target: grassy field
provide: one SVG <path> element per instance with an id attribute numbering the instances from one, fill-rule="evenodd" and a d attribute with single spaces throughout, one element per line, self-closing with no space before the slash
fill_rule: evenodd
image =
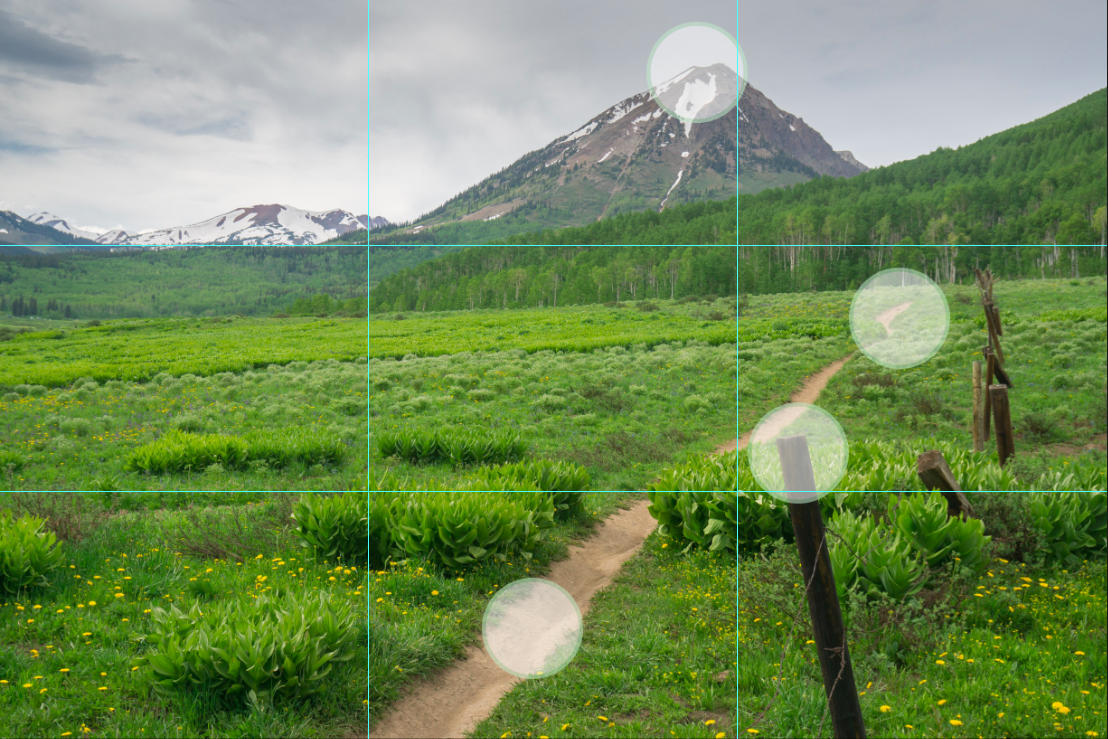
<path id="1" fill-rule="evenodd" d="M 604 517 L 635 499 L 668 469 L 748 430 L 819 369 L 855 351 L 847 325 L 851 293 L 815 293 L 704 301 L 524 311 L 386 315 L 369 319 L 164 319 L 83 323 L 22 321 L 0 341 L 0 488 L 3 507 L 38 515 L 64 540 L 62 560 L 44 581 L 0 593 L 0 735 L 145 736 L 356 736 L 396 698 L 408 680 L 453 661 L 477 635 L 487 599 L 514 579 L 540 575 Z M 983 455 L 968 455 L 969 366 L 984 342 L 974 290 L 946 286 L 953 327 L 936 359 L 915 370 L 882 371 L 856 352 L 818 401 L 842 422 L 853 449 L 844 491 L 912 488 L 914 453 L 942 447 L 968 490 L 1005 489 L 1002 495 L 971 492 L 989 537 L 980 571 L 937 566 L 922 589 L 907 598 L 853 593 L 843 601 L 867 727 L 871 736 L 1106 736 L 1105 558 L 1095 545 L 1067 561 L 1032 521 L 1030 489 L 1074 468 L 1090 488 L 1103 487 L 1104 453 L 1082 449 L 1103 432 L 1105 361 L 1104 280 L 1000 282 L 995 292 L 1005 323 L 1018 458 L 1003 471 Z M 816 736 L 823 718 L 822 687 L 792 544 L 715 551 L 657 531 L 587 613 L 582 648 L 570 666 L 551 679 L 525 682 L 510 692 L 474 736 Z M 407 461 L 380 453 L 377 442 L 390 433 L 518 434 L 529 458 L 581 465 L 591 478 L 581 514 L 553 522 L 528 560 L 515 554 L 460 568 L 412 555 L 370 568 L 302 547 L 289 519 L 306 490 L 347 491 L 388 480 L 397 489 L 468 487 L 483 480 L 489 466 Z M 256 702 L 212 687 L 158 691 L 149 661 L 169 605 L 213 625 L 223 612 L 312 613 L 322 593 L 331 611 L 370 612 L 344 637 L 342 654 L 315 697 Z M 886 515 L 883 492 L 844 499 L 855 513 Z M 739 488 L 754 490 L 739 462 Z"/>
<path id="2" fill-rule="evenodd" d="M 0 592 L 0 725 L 5 736 L 342 736 L 365 726 L 367 632 L 364 619 L 366 576 L 364 568 L 338 566 L 301 547 L 289 532 L 290 496 L 278 494 L 257 504 L 233 510 L 147 511 L 106 516 L 68 500 L 60 522 L 69 538 L 62 546 L 62 561 L 45 584 L 16 593 Z M 336 663 L 323 682 L 324 689 L 314 700 L 265 702 L 252 709 L 245 696 L 228 696 L 215 689 L 186 689 L 163 696 L 154 690 L 155 672 L 135 660 L 154 649 L 148 635 L 156 629 L 157 609 L 230 608 L 242 614 L 257 609 L 263 595 L 280 608 L 316 613 L 344 608 L 355 615 L 344 649 L 350 660 Z M 319 606 L 320 595 L 328 597 L 327 606 Z"/>

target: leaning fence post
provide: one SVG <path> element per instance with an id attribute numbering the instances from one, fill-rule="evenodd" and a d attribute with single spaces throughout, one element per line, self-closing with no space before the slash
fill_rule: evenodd
<path id="1" fill-rule="evenodd" d="M 788 503 L 805 583 L 810 583 L 807 592 L 809 611 L 832 721 L 834 736 L 839 739 L 850 737 L 864 739 L 866 735 L 829 554 L 819 501 L 805 503 Z M 785 491 L 815 491 L 815 481 L 806 436 L 800 435 L 776 439 L 778 454 L 782 467 Z"/>
<path id="2" fill-rule="evenodd" d="M 1014 440 L 1012 430 L 1009 402 L 1006 385 L 990 385 L 989 391 L 993 412 L 999 461 L 1000 465 L 1004 466 L 1009 457 L 1014 453 Z"/>
<path id="3" fill-rule="evenodd" d="M 982 392 L 982 379 L 983 370 L 981 361 L 975 360 L 973 364 L 973 452 L 983 452 L 985 440 L 984 435 L 984 423 L 983 416 L 984 412 Z"/>

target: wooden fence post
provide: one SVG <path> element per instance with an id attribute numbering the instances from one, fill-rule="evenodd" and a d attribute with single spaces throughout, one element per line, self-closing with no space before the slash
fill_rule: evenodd
<path id="1" fill-rule="evenodd" d="M 841 612 L 832 570 L 819 501 L 788 504 L 800 557 L 804 582 L 810 584 L 807 593 L 808 606 L 831 716 L 834 736 L 838 739 L 855 738 L 864 739 L 866 735 Z M 815 481 L 806 437 L 801 435 L 777 439 L 776 443 L 782 467 L 785 491 L 815 491 Z"/>
<path id="2" fill-rule="evenodd" d="M 996 439 L 1000 466 L 1004 466 L 1009 457 L 1014 453 L 1014 440 L 1012 430 L 1009 401 L 1007 392 L 1008 388 L 1004 385 L 990 385 L 989 390 L 993 411 L 996 430 Z"/>
<path id="3" fill-rule="evenodd" d="M 973 452 L 984 452 L 984 425 L 983 416 L 984 410 L 982 392 L 983 368 L 980 360 L 974 360 L 973 365 Z"/>
<path id="4" fill-rule="evenodd" d="M 990 438 L 990 424 L 992 412 L 991 395 L 987 389 L 992 386 L 994 380 L 995 358 L 990 349 L 986 346 L 986 370 L 983 414 L 984 418 L 984 426 L 983 443 L 987 443 Z"/>
<path id="5" fill-rule="evenodd" d="M 917 462 L 917 474 L 927 490 L 939 490 L 946 499 L 948 504 L 948 517 L 976 517 L 974 510 L 962 491 L 959 484 L 954 476 L 941 451 L 935 450 L 919 455 Z"/>

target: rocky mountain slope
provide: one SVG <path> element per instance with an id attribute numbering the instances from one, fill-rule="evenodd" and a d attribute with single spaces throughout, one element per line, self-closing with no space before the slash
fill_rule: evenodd
<path id="1" fill-rule="evenodd" d="M 472 244 L 505 230 L 497 219 L 513 220 L 521 231 L 553 226 L 582 225 L 626 211 L 662 208 L 675 202 L 722 198 L 800 182 L 818 175 L 852 177 L 865 169 L 847 152 L 841 156 L 801 118 L 778 108 L 769 98 L 748 84 L 733 108 L 737 78 L 733 70 L 723 65 L 691 68 L 656 88 L 657 96 L 647 91 L 628 98 L 595 116 L 578 129 L 525 156 L 385 238 L 408 237 L 452 223 L 451 235 L 472 237 Z M 666 111 L 697 106 L 699 118 L 729 110 L 713 120 L 685 122 Z M 467 226 L 479 223 L 491 224 L 485 227 Z"/>

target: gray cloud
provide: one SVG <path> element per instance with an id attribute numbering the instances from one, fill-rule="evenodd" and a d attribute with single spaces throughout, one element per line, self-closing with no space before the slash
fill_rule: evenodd
<path id="1" fill-rule="evenodd" d="M 780 0 L 736 5 L 732 0 L 637 0 L 561 0 L 555 3 L 522 3 L 517 0 L 425 0 L 403 4 L 371 0 L 369 19 L 369 144 L 371 212 L 397 221 L 416 217 L 525 154 L 572 130 L 617 101 L 647 89 L 646 64 L 652 45 L 670 28 L 689 21 L 706 21 L 734 31 L 749 65 L 749 81 L 782 108 L 803 118 L 837 149 L 850 149 L 866 165 L 882 165 L 924 154 L 940 146 L 958 146 L 1048 113 L 1106 85 L 1108 58 L 1103 29 L 1108 22 L 1104 3 L 1087 0 L 1048 4 L 1026 0 L 907 0 L 891 3 L 880 0 Z"/>
<path id="2" fill-rule="evenodd" d="M 90 83 L 94 81 L 98 70 L 104 65 L 120 59 L 116 56 L 100 54 L 80 45 L 68 42 L 37 30 L 12 13 L 0 9 L 0 66 L 12 68 L 34 75 L 74 83 Z"/>
<path id="3" fill-rule="evenodd" d="M 330 0 L 324 4 L 282 0 L 119 0 L 93 4 L 82 0 L 6 0 L 1 33 L 23 39 L 15 47 L 0 39 L 0 140 L 20 145 L 0 147 L 0 201 L 18 212 L 48 209 L 72 222 L 106 228 L 120 225 L 136 230 L 188 224 L 240 206 L 278 202 L 318 211 L 338 207 L 362 213 L 366 202 L 366 0 Z M 10 17 L 20 21 L 17 31 L 10 30 Z"/>

